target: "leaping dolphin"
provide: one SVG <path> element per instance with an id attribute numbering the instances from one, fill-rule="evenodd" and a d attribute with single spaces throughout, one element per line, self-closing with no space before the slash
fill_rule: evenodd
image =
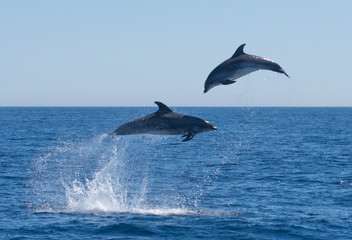
<path id="1" fill-rule="evenodd" d="M 204 93 L 208 92 L 212 88 L 219 85 L 227 85 L 232 84 L 236 82 L 235 80 L 243 76 L 253 72 L 261 69 L 266 70 L 270 70 L 275 72 L 282 73 L 289 77 L 289 76 L 278 64 L 273 61 L 269 59 L 244 53 L 243 49 L 246 44 L 242 44 L 235 52 L 232 57 L 223 62 L 214 69 L 209 75 L 205 82 L 204 87 Z"/>
<path id="2" fill-rule="evenodd" d="M 167 135 L 184 135 L 181 137 L 187 137 L 181 142 L 189 141 L 198 133 L 214 130 L 218 129 L 209 122 L 199 118 L 187 115 L 177 113 L 173 111 L 167 106 L 161 102 L 155 101 L 159 108 L 158 111 L 126 123 L 122 125 L 115 131 L 108 136 L 121 135 L 144 134 Z"/>

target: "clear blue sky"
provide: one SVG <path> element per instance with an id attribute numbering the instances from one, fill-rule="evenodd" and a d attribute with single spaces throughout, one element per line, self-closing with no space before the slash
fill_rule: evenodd
<path id="1" fill-rule="evenodd" d="M 45 1 L 10 1 L 0 0 L 0 106 L 154 106 L 154 101 L 159 100 L 171 106 L 352 106 L 352 59 L 352 1 L 282 1 L 220 1 L 216 0 L 154 1 Z M 234 53 L 237 47 L 246 42 L 245 52 L 274 60 L 282 66 L 291 78 L 269 71 L 258 71 L 241 78 L 233 85 L 219 86 L 203 94 L 204 82 L 211 70 Z"/>

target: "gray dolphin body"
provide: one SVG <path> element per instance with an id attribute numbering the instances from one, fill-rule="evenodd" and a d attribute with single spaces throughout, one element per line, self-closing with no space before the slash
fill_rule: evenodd
<path id="1" fill-rule="evenodd" d="M 199 118 L 187 115 L 177 113 L 173 111 L 163 103 L 156 101 L 155 104 L 158 104 L 159 110 L 154 113 L 145 116 L 126 123 L 122 125 L 115 131 L 108 136 L 121 135 L 144 134 L 167 135 L 184 135 L 181 137 L 186 137 L 183 142 L 191 140 L 196 134 L 217 129 L 209 122 Z"/>
<path id="2" fill-rule="evenodd" d="M 204 93 L 208 92 L 212 88 L 219 85 L 227 85 L 232 84 L 236 82 L 235 80 L 241 77 L 250 73 L 261 69 L 266 70 L 270 70 L 275 72 L 282 73 L 289 77 L 286 73 L 278 64 L 273 61 L 269 59 L 247 54 L 243 51 L 245 44 L 241 44 L 231 58 L 228 59 L 216 67 L 209 75 L 205 82 L 204 87 Z"/>

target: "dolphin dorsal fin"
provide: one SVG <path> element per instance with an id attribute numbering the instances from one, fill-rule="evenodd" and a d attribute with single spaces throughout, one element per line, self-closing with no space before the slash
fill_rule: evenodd
<path id="1" fill-rule="evenodd" d="M 157 104 L 159 108 L 160 109 L 156 112 L 160 114 L 165 114 L 171 112 L 173 112 L 170 108 L 163 103 L 158 101 L 155 101 L 155 104 Z"/>
<path id="2" fill-rule="evenodd" d="M 234 54 L 233 54 L 231 58 L 234 58 L 243 54 L 245 54 L 243 48 L 244 50 L 244 46 L 247 44 L 243 44 L 239 46 Z"/>

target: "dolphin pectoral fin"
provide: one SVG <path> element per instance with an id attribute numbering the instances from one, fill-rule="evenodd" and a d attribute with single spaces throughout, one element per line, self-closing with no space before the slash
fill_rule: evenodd
<path id="1" fill-rule="evenodd" d="M 235 83 L 236 81 L 229 80 L 225 80 L 221 82 L 223 85 L 227 85 Z"/>
<path id="2" fill-rule="evenodd" d="M 193 132 L 188 133 L 187 135 L 185 135 L 181 137 L 188 136 L 183 140 L 181 141 L 184 142 L 185 142 L 190 140 L 194 138 L 193 137 L 197 134 Z"/>

